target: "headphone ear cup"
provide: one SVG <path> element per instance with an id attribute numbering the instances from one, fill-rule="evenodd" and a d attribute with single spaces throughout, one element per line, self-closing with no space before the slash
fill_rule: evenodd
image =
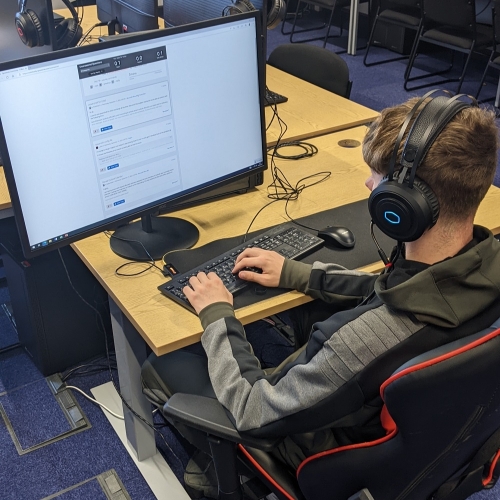
<path id="1" fill-rule="evenodd" d="M 370 214 L 374 223 L 386 235 L 400 242 L 409 242 L 414 241 L 421 237 L 424 232 L 435 224 L 439 215 L 439 203 L 436 196 L 427 184 L 420 179 L 415 178 L 411 189 L 406 182 L 398 183 L 398 171 L 390 182 L 386 176 L 370 195 L 368 203 Z"/>
<path id="2" fill-rule="evenodd" d="M 32 9 L 28 9 L 24 12 L 17 12 L 15 18 L 15 22 L 17 31 L 23 43 L 29 47 L 45 46 L 45 39 L 42 24 L 36 13 Z"/>
<path id="3" fill-rule="evenodd" d="M 55 27 L 57 49 L 63 49 L 71 47 L 75 47 L 82 35 L 82 30 L 81 26 L 72 19 L 65 19 L 57 25 Z"/>
<path id="4" fill-rule="evenodd" d="M 267 29 L 273 29 L 280 24 L 283 19 L 285 15 L 286 7 L 284 0 L 268 0 L 267 7 Z"/>

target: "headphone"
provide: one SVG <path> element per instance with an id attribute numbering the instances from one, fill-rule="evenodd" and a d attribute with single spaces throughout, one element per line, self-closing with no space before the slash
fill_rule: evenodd
<path id="1" fill-rule="evenodd" d="M 15 15 L 15 23 L 17 31 L 22 42 L 29 47 L 36 47 L 50 44 L 50 37 L 44 31 L 42 22 L 36 13 L 30 9 L 26 9 L 27 0 L 18 0 L 18 11 Z M 69 0 L 62 0 L 65 5 L 70 11 L 72 15 L 73 19 L 65 19 L 55 25 L 55 43 L 54 49 L 58 50 L 76 46 L 82 35 L 82 29 L 79 23 L 78 15 L 74 7 Z"/>
<path id="2" fill-rule="evenodd" d="M 389 172 L 371 193 L 368 202 L 369 211 L 373 222 L 383 233 L 399 242 L 409 242 L 417 240 L 428 229 L 435 225 L 439 216 L 439 201 L 430 187 L 416 176 L 417 169 L 424 159 L 429 149 L 447 124 L 463 109 L 478 105 L 476 100 L 468 95 L 470 103 L 459 100 L 464 94 L 453 96 L 440 96 L 432 98 L 425 104 L 412 125 L 402 151 L 401 156 L 398 161 L 398 151 L 406 129 L 426 98 L 439 91 L 433 90 L 424 95 L 415 105 L 406 117 L 397 137 L 389 166 Z"/>
<path id="3" fill-rule="evenodd" d="M 286 6 L 284 0 L 263 0 L 267 2 L 267 16 L 266 25 L 267 29 L 272 29 L 279 25 L 285 16 Z M 226 6 L 223 10 L 222 15 L 225 16 L 249 12 L 257 10 L 250 0 L 236 0 L 230 5 Z"/>

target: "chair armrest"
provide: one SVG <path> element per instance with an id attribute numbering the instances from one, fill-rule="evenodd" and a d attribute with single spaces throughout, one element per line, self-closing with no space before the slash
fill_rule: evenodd
<path id="1" fill-rule="evenodd" d="M 281 439 L 279 438 L 257 438 L 239 432 L 235 427 L 229 418 L 223 406 L 215 399 L 197 395 L 176 393 L 167 402 L 163 408 L 163 414 L 168 419 L 182 423 L 187 426 L 207 433 L 211 435 L 265 451 L 271 451 Z"/>

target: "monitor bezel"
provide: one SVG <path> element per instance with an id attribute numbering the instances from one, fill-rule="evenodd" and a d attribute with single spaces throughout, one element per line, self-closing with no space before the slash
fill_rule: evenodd
<path id="1" fill-rule="evenodd" d="M 207 186 L 196 186 L 181 195 L 177 194 L 156 201 L 140 209 L 133 209 L 129 212 L 108 218 L 87 229 L 83 228 L 82 232 L 68 237 L 44 247 L 42 246 L 32 249 L 28 239 L 28 235 L 22 208 L 17 189 L 2 123 L 0 115 L 0 153 L 3 158 L 5 176 L 10 195 L 23 252 L 26 258 L 32 258 L 107 230 L 114 230 L 119 226 L 156 212 L 161 208 L 162 214 L 171 209 L 173 213 L 180 209 L 178 205 L 191 199 L 235 181 L 267 170 L 267 152 L 265 114 L 262 96 L 265 91 L 265 64 L 259 46 L 261 38 L 261 24 L 258 18 L 258 11 L 233 16 L 215 19 L 167 29 L 161 29 L 118 37 L 106 42 L 46 53 L 20 60 L 10 61 L 0 64 L 0 71 L 10 70 L 21 67 L 48 62 L 55 62 L 78 55 L 89 54 L 103 50 L 123 47 L 137 42 L 153 40 L 167 36 L 250 19 L 254 19 L 256 32 L 256 49 L 258 69 L 259 102 L 260 110 L 262 154 L 262 164 L 251 170 L 246 169 L 238 174 L 232 175 Z M 29 133 L 26 140 L 29 141 Z"/>

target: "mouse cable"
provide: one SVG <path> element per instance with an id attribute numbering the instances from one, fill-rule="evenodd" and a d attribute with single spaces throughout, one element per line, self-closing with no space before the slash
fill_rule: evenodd
<path id="1" fill-rule="evenodd" d="M 135 411 L 121 393 L 115 379 L 111 366 L 110 351 L 103 318 L 99 310 L 87 301 L 79 292 L 73 284 L 63 257 L 59 248 L 58 251 L 66 276 L 71 287 L 81 301 L 96 313 L 99 319 L 101 330 L 104 336 L 104 342 L 110 377 L 113 386 L 122 402 L 132 414 L 147 426 L 160 435 L 166 447 L 175 459 L 180 463 L 182 468 L 184 468 L 182 461 L 169 445 L 161 431 L 153 424 L 152 424 L 141 415 Z"/>

